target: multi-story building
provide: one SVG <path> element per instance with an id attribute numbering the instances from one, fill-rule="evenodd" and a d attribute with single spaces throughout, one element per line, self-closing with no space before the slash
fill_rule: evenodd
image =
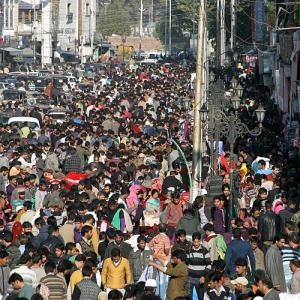
<path id="1" fill-rule="evenodd" d="M 4 0 L 3 5 L 3 28 L 2 33 L 5 41 L 15 40 L 15 33 L 17 32 L 18 24 L 18 3 L 17 3 L 13 0 Z"/>
<path id="2" fill-rule="evenodd" d="M 17 1 L 13 0 L 4 0 L 3 29 L 3 36 L 6 44 L 11 44 L 12 41 L 16 42 L 21 48 L 29 47 L 33 48 L 35 58 L 38 48 L 40 53 L 42 63 L 47 64 L 52 62 L 52 7 L 52 0 L 21 0 Z"/>
<path id="3" fill-rule="evenodd" d="M 62 50 L 72 51 L 76 53 L 81 56 L 82 60 L 85 60 L 86 57 L 92 55 L 93 42 L 96 29 L 96 0 L 68 0 L 66 1 L 60 1 L 59 8 L 59 23 L 57 36 L 58 44 Z"/>

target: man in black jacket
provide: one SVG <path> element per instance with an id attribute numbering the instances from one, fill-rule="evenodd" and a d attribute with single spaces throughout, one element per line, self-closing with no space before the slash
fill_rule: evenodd
<path id="1" fill-rule="evenodd" d="M 296 204 L 294 199 L 289 199 L 287 202 L 287 207 L 279 212 L 279 215 L 281 223 L 281 232 L 283 232 L 285 227 L 285 224 L 291 220 L 293 216 L 296 212 Z"/>
<path id="2" fill-rule="evenodd" d="M 114 237 L 114 241 L 109 243 L 106 249 L 105 254 L 105 259 L 110 257 L 112 249 L 117 248 L 121 249 L 120 250 L 121 256 L 127 259 L 129 258 L 129 253 L 131 252 L 132 248 L 128 243 L 124 242 L 124 235 L 122 231 L 118 230 L 116 230 Z"/>
<path id="3" fill-rule="evenodd" d="M 267 201 L 265 205 L 266 211 L 266 212 L 260 216 L 260 218 L 258 224 L 258 231 L 260 232 L 261 236 L 261 240 L 265 243 L 271 245 L 273 240 L 280 230 L 280 220 L 278 216 L 272 211 L 272 203 L 268 202 Z"/>
<path id="4" fill-rule="evenodd" d="M 147 241 L 146 237 L 141 235 L 137 238 L 137 248 L 131 250 L 130 254 L 129 255 L 129 261 L 133 277 L 134 282 L 137 283 L 139 280 L 143 272 L 146 268 L 150 259 L 151 251 L 146 249 L 145 249 Z"/>
<path id="5" fill-rule="evenodd" d="M 171 171 L 169 176 L 166 176 L 163 182 L 162 187 L 162 194 L 164 194 L 164 195 L 168 193 L 168 189 L 173 188 L 175 192 L 181 189 L 184 190 L 185 187 L 184 186 L 181 181 L 176 178 L 176 175 L 174 171 Z"/>
<path id="6" fill-rule="evenodd" d="M 49 236 L 48 237 L 45 241 L 42 242 L 40 246 L 45 248 L 49 251 L 50 255 L 51 258 L 55 259 L 55 250 L 56 246 L 63 244 L 64 246 L 64 242 L 63 240 L 59 234 L 59 231 L 58 226 L 54 225 L 50 225 L 52 226 L 49 226 L 48 231 Z"/>

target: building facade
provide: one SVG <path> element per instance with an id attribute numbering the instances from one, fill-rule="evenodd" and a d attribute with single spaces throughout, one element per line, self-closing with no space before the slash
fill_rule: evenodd
<path id="1" fill-rule="evenodd" d="M 96 27 L 96 0 L 68 0 L 66 1 L 60 1 L 59 8 L 59 24 L 57 34 L 57 38 L 58 44 L 61 49 L 66 51 L 70 51 L 81 56 L 81 60 L 85 61 L 86 57 L 92 55 L 92 52 Z"/>

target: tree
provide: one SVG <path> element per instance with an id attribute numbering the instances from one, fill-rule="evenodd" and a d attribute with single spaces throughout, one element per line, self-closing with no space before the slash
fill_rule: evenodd
<path id="1" fill-rule="evenodd" d="M 199 7 L 198 6 L 199 1 L 195 0 L 172 0 L 172 15 L 174 30 L 172 27 L 172 33 L 177 34 L 178 38 L 182 37 L 184 31 L 192 33 L 193 23 L 194 22 L 195 35 L 197 34 L 198 24 L 197 25 Z M 251 42 L 251 1 L 239 1 L 237 8 L 237 40 Z M 208 0 L 206 12 L 207 14 L 207 21 L 209 37 L 213 42 L 214 45 L 217 34 L 216 17 L 217 11 L 216 6 L 217 0 Z M 230 24 L 231 20 L 230 15 L 230 0 L 226 0 L 225 19 L 226 24 L 227 42 L 230 37 Z M 156 29 L 157 31 L 157 35 L 163 43 L 164 41 L 164 18 L 157 25 Z"/>
<path id="2" fill-rule="evenodd" d="M 120 35 L 124 35 L 128 36 L 131 32 L 131 24 L 132 24 L 129 13 L 126 7 L 124 2 L 121 0 L 112 0 L 111 4 L 107 5 L 106 11 L 103 9 L 100 10 L 97 29 L 104 37 L 110 36 L 113 34 Z"/>

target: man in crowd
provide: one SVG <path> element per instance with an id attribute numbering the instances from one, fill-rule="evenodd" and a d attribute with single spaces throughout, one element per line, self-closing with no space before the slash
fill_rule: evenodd
<path id="1" fill-rule="evenodd" d="M 118 289 L 123 292 L 126 285 L 132 283 L 132 276 L 130 268 L 129 262 L 126 258 L 122 257 L 121 258 L 120 249 L 114 247 L 111 251 L 111 257 L 106 259 L 103 264 L 102 272 L 101 276 L 104 289 L 108 292 L 113 289 Z"/>
<path id="2" fill-rule="evenodd" d="M 137 283 L 139 280 L 143 272 L 147 267 L 149 260 L 150 260 L 151 252 L 150 250 L 145 249 L 146 247 L 147 240 L 145 236 L 139 236 L 137 239 L 137 247 L 134 249 L 132 249 L 129 255 L 129 261 L 131 269 L 134 282 Z"/>
<path id="3" fill-rule="evenodd" d="M 299 151 L 297 145 L 287 147 L 284 133 L 288 131 L 280 110 L 269 96 L 273 92 L 258 85 L 251 68 L 245 72 L 236 67 L 237 86 L 242 87 L 245 101 L 237 112 L 238 118 L 252 129 L 258 123 L 253 110 L 261 104 L 267 109 L 261 135 L 253 139 L 249 135 L 236 139 L 236 143 L 219 143 L 209 141 L 205 150 L 212 150 L 211 161 L 206 157 L 204 166 L 213 176 L 201 176 L 201 193 L 209 192 L 209 198 L 202 195 L 196 198 L 190 188 L 189 173 L 192 160 L 194 92 L 191 88 L 191 75 L 195 70 L 195 63 L 180 55 L 167 64 L 163 62 L 155 65 L 135 64 L 133 60 L 119 68 L 117 60 L 110 59 L 107 69 L 92 63 L 74 67 L 69 64 L 64 65 L 75 78 L 67 76 L 71 84 L 60 91 L 54 76 L 51 85 L 47 89 L 47 101 L 51 104 L 51 90 L 55 89 L 55 100 L 64 117 L 58 121 L 46 107 L 29 108 L 14 101 L 0 105 L 2 115 L 33 116 L 37 118 L 41 131 L 36 134 L 30 123 L 18 122 L 0 126 L 0 160 L 5 169 L 1 169 L 0 217 L 0 285 L 1 294 L 9 291 L 7 273 L 11 271 L 11 282 L 16 292 L 22 290 L 21 296 L 32 298 L 27 284 L 41 295 L 34 295 L 33 300 L 57 297 L 64 298 L 67 283 L 67 299 L 95 299 L 102 284 L 109 299 L 120 300 L 126 288 L 126 298 L 143 299 L 146 293 L 155 291 L 162 298 L 172 299 L 198 295 L 199 299 L 245 298 L 253 275 L 263 263 L 258 263 L 258 257 L 265 254 L 266 270 L 272 282 L 263 277 L 255 283 L 260 287 L 258 293 L 267 297 L 277 296 L 275 289 L 285 291 L 285 277 L 291 276 L 286 267 L 290 264 L 289 253 L 297 254 L 299 243 L 293 233 L 299 230 Z M 282 228 L 290 239 L 272 242 L 279 229 L 280 219 Z M 28 89 L 26 76 L 17 77 L 15 88 Z M 227 289 L 228 278 L 242 275 L 232 288 L 233 294 Z M 224 96 L 223 85 L 212 83 L 213 90 Z M 60 66 L 53 64 L 51 73 L 55 73 Z M 145 217 L 154 216 L 150 227 Z M 52 278 L 59 286 L 56 290 L 51 284 Z M 228 144 L 233 146 L 234 153 L 228 153 Z M 184 229 L 188 234 L 185 241 L 183 232 L 176 229 Z M 293 278 L 297 279 L 297 273 L 293 266 Z M 257 240 L 257 248 L 253 247 L 254 236 Z M 130 296 L 131 283 L 135 294 Z M 212 198 L 215 207 L 210 211 Z M 283 247 L 283 242 L 289 243 L 289 247 Z M 193 246 L 189 243 L 193 234 Z M 145 287 L 139 281 L 148 282 Z M 143 231 L 145 237 L 138 238 Z M 189 219 L 195 225 L 189 226 Z M 19 131 L 25 128 L 26 134 Z M 8 81 L 12 75 L 7 73 Z M 220 147 L 209 147 L 216 144 Z"/>
<path id="4" fill-rule="evenodd" d="M 284 236 L 282 235 L 277 235 L 274 240 L 274 242 L 270 247 L 267 252 L 265 258 L 265 262 L 266 272 L 270 279 L 273 284 L 274 288 L 279 291 L 284 292 L 286 291 L 286 285 L 283 266 L 283 261 L 282 256 L 280 251 L 281 251 L 284 246 L 286 241 Z"/>

